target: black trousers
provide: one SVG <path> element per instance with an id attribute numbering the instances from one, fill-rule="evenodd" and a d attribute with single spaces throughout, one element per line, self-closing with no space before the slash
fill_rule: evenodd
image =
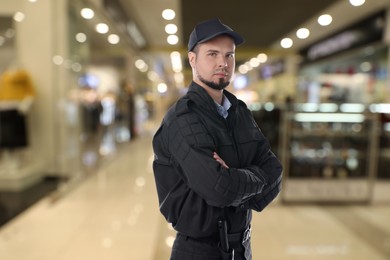
<path id="1" fill-rule="evenodd" d="M 219 247 L 217 243 L 211 243 L 197 240 L 186 236 L 178 233 L 174 242 L 171 255 L 170 260 L 222 260 L 222 254 Z M 234 249 L 234 260 L 252 260 L 251 248 L 250 243 L 250 238 L 245 243 L 241 244 L 241 243 L 233 244 L 229 245 Z"/>

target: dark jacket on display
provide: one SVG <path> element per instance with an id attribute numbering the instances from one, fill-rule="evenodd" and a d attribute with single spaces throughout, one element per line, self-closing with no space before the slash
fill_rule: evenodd
<path id="1" fill-rule="evenodd" d="M 224 94 L 229 100 L 232 105 L 228 111 L 228 117 L 225 119 L 218 114 L 215 102 L 202 87 L 192 82 L 186 95 L 178 100 L 176 104 L 169 109 L 160 127 L 154 136 L 153 143 L 155 158 L 153 166 L 159 201 L 160 211 L 178 232 L 191 237 L 218 241 L 218 220 L 222 218 L 227 219 L 229 233 L 237 233 L 242 232 L 249 226 L 252 216 L 251 208 L 260 212 L 276 197 L 281 188 L 282 166 L 271 150 L 268 142 L 258 127 L 246 105 L 232 94 L 224 89 Z M 230 169 L 225 169 L 213 157 L 215 151 L 228 165 Z"/>

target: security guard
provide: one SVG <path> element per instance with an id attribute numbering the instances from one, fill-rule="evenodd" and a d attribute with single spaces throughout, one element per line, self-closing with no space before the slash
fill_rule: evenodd
<path id="1" fill-rule="evenodd" d="M 261 211 L 275 198 L 281 189 L 282 167 L 278 159 L 270 149 L 270 145 L 255 122 L 245 103 L 237 98 L 225 89 L 229 85 L 235 69 L 235 46 L 244 42 L 243 38 L 217 18 L 199 23 L 191 33 L 188 46 L 188 56 L 194 77 L 186 95 L 182 97 L 169 109 L 153 139 L 153 147 L 155 155 L 153 166 L 161 213 L 177 232 L 171 255 L 172 260 L 252 259 L 250 241 L 252 210 Z"/>

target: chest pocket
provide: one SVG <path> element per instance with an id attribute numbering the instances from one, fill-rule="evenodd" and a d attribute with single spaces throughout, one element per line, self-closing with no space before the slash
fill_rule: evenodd
<path id="1" fill-rule="evenodd" d="M 264 139 L 264 137 L 261 133 L 259 129 L 256 127 L 248 127 L 250 128 L 239 130 L 241 131 L 237 131 L 236 135 L 238 143 L 243 144 L 251 142 L 258 142 Z"/>
<path id="2" fill-rule="evenodd" d="M 264 141 L 266 141 L 265 138 L 258 128 L 254 126 L 247 128 L 241 128 L 241 130 L 236 132 L 236 140 L 238 145 L 238 149 L 240 157 L 241 166 L 245 166 L 257 163 L 259 149 L 263 144 Z"/>
<path id="3" fill-rule="evenodd" d="M 237 127 L 235 133 L 236 139 L 239 144 L 257 143 L 263 141 L 265 138 L 261 131 L 254 120 L 249 111 L 243 111 L 241 109 L 239 114 L 238 112 L 237 123 Z"/>

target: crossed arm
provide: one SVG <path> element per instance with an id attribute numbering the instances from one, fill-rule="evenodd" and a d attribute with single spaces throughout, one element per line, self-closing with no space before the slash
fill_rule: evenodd
<path id="1" fill-rule="evenodd" d="M 252 209 L 256 211 L 261 211 L 277 196 L 281 189 L 281 182 L 282 174 L 280 174 L 280 176 L 269 185 L 267 185 L 262 193 L 257 195 L 246 203 L 246 205 L 245 209 Z M 215 152 L 213 154 L 213 158 L 219 163 L 220 163 L 223 168 L 228 169 L 229 167 L 221 157 Z"/>

